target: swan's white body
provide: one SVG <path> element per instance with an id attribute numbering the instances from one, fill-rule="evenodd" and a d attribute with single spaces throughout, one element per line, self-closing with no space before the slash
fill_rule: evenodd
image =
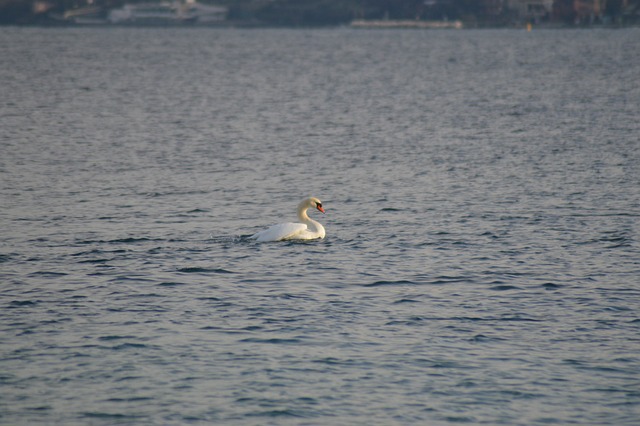
<path id="1" fill-rule="evenodd" d="M 265 242 L 289 240 L 303 240 L 320 239 L 325 237 L 325 230 L 322 225 L 308 216 L 306 211 L 310 208 L 315 208 L 324 213 L 321 201 L 316 198 L 312 197 L 302 201 L 298 206 L 297 211 L 297 216 L 301 223 L 283 223 L 274 225 L 267 229 L 254 234 L 250 238 L 255 239 L 259 242 Z"/>

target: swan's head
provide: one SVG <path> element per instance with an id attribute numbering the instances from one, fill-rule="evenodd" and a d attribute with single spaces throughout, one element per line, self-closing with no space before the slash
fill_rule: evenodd
<path id="1" fill-rule="evenodd" d="M 323 208 L 322 203 L 318 198 L 312 197 L 306 200 L 308 206 L 312 208 L 314 208 L 323 213 L 325 213 L 325 211 Z"/>

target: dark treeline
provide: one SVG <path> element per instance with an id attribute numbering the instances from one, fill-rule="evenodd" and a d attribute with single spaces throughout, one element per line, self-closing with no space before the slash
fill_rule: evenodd
<path id="1" fill-rule="evenodd" d="M 579 23 L 617 23 L 638 24 L 640 14 L 640 0 L 602 0 L 598 2 L 587 0 L 554 0 L 553 9 L 542 14 L 525 16 L 505 0 L 199 0 L 203 3 L 220 5 L 228 8 L 228 21 L 274 26 L 319 26 L 342 25 L 357 19 L 409 19 L 432 20 L 460 20 L 469 26 L 502 26 L 533 19 L 539 22 L 553 22 L 569 24 Z M 34 24 L 46 22 L 50 16 L 83 7 L 100 7 L 105 13 L 110 9 L 119 7 L 126 3 L 150 2 L 154 0 L 0 0 L 0 24 Z M 589 11 L 589 5 L 598 3 L 598 9 Z"/>

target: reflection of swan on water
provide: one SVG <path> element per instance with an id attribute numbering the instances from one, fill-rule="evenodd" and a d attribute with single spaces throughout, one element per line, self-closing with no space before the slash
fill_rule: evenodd
<path id="1" fill-rule="evenodd" d="M 301 223 L 283 223 L 272 226 L 265 230 L 252 235 L 250 238 L 255 239 L 259 242 L 279 241 L 288 240 L 308 240 L 321 238 L 325 238 L 325 229 L 320 223 L 309 218 L 306 211 L 310 208 L 314 208 L 323 213 L 325 212 L 319 199 L 312 197 L 304 200 L 298 205 L 297 212 L 297 216 Z"/>

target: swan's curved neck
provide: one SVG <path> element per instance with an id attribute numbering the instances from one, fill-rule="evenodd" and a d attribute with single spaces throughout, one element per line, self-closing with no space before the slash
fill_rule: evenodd
<path id="1" fill-rule="evenodd" d="M 297 214 L 300 221 L 304 223 L 309 227 L 312 232 L 320 233 L 324 235 L 324 227 L 318 222 L 310 218 L 307 213 L 309 206 L 305 204 L 301 204 L 298 208 Z"/>

